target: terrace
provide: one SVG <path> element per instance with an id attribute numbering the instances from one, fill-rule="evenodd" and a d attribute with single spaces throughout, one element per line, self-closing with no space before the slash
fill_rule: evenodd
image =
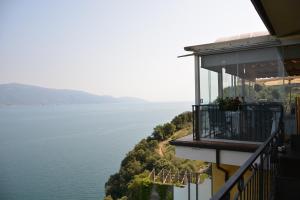
<path id="1" fill-rule="evenodd" d="M 175 145 L 188 145 L 195 146 L 203 144 L 208 141 L 211 143 L 228 142 L 234 141 L 244 145 L 247 142 L 254 142 L 260 144 L 267 140 L 271 134 L 276 132 L 280 124 L 285 122 L 285 134 L 289 135 L 296 132 L 295 119 L 295 109 L 294 97 L 300 94 L 300 53 L 300 38 L 288 39 L 278 39 L 273 36 L 261 34 L 244 35 L 237 39 L 227 38 L 220 40 L 215 43 L 186 47 L 185 50 L 192 51 L 195 58 L 195 105 L 193 105 L 193 137 L 184 138 L 171 142 Z"/>

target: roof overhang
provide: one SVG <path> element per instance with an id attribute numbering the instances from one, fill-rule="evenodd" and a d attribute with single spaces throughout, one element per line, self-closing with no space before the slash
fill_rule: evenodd
<path id="1" fill-rule="evenodd" d="M 271 35 L 274 35 L 278 37 L 300 34 L 300 14 L 299 10 L 300 6 L 300 1 L 296 0 L 275 0 L 277 1 L 271 0 L 251 0 L 251 1 L 263 22 Z"/>
<path id="2" fill-rule="evenodd" d="M 270 46 L 280 45 L 280 41 L 276 38 L 272 36 L 268 35 L 264 35 L 266 36 L 261 36 L 248 38 L 233 40 L 218 42 L 199 45 L 189 46 L 184 48 L 184 50 L 189 51 L 191 51 L 199 55 L 199 56 L 223 53 L 234 52 L 244 50 L 255 49 Z"/>
<path id="3" fill-rule="evenodd" d="M 300 43 L 300 33 L 299 35 L 295 35 L 287 37 L 283 37 L 279 38 L 274 36 L 269 35 L 265 35 L 261 36 L 245 38 L 241 39 L 225 41 L 205 44 L 184 47 L 184 50 L 193 52 L 195 54 L 201 56 L 212 55 L 217 54 L 221 54 L 233 52 L 237 52 L 250 50 L 255 49 L 261 49 L 265 48 L 285 46 L 294 45 L 299 45 Z"/>
<path id="4" fill-rule="evenodd" d="M 185 50 L 192 51 L 194 55 L 201 56 L 201 67 L 216 72 L 221 72 L 222 68 L 226 68 L 227 73 L 234 75 L 238 74 L 238 70 L 237 66 L 244 67 L 250 67 L 249 73 L 244 74 L 243 78 L 250 80 L 255 78 L 278 77 L 278 71 L 268 66 L 284 66 L 287 73 L 292 76 L 300 75 L 300 35 L 278 38 L 274 36 L 266 35 L 254 37 L 213 43 L 193 46 L 185 47 Z M 242 77 L 241 74 L 238 75 Z"/>

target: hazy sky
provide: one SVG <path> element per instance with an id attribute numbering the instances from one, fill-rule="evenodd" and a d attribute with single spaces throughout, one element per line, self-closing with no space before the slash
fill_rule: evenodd
<path id="1" fill-rule="evenodd" d="M 0 0 L 0 83 L 15 82 L 43 86 L 53 88 L 76 89 L 102 95 L 103 94 L 117 96 L 133 96 L 155 101 L 181 101 L 194 99 L 194 91 L 193 58 L 189 57 L 177 59 L 177 55 L 188 54 L 182 48 L 186 46 L 212 42 L 219 37 L 234 35 L 242 33 L 266 30 L 254 8 L 249 0 L 104 0 Z"/>

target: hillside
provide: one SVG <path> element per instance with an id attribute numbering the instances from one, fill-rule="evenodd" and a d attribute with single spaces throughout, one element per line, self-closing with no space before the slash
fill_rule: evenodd
<path id="1" fill-rule="evenodd" d="M 140 141 L 126 156 L 121 163 L 119 172 L 111 176 L 105 185 L 106 195 L 105 200 L 130 199 L 134 200 L 137 199 L 148 199 L 149 195 L 149 189 L 151 188 L 151 184 L 148 179 L 149 173 L 154 168 L 157 170 L 166 169 L 174 171 L 185 171 L 198 172 L 206 165 L 200 161 L 194 161 L 178 158 L 175 155 L 175 148 L 169 144 L 169 141 L 192 133 L 191 121 L 191 112 L 185 112 L 175 117 L 171 122 L 156 126 L 153 131 L 152 135 L 147 138 Z"/>
<path id="2" fill-rule="evenodd" d="M 136 98 L 130 97 L 125 97 L 117 98 L 110 96 L 100 96 L 91 94 L 86 92 L 73 90 L 53 89 L 40 87 L 36 86 L 28 85 L 13 83 L 8 84 L 0 84 L 0 105 L 52 105 L 59 104 L 57 105 L 64 104 L 94 104 L 103 103 L 134 102 L 134 103 L 139 102 L 145 102 L 144 100 Z"/>

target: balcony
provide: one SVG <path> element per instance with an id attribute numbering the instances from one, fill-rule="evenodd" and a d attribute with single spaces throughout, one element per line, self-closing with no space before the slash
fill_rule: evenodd
<path id="1" fill-rule="evenodd" d="M 193 140 L 208 139 L 219 139 L 256 142 L 263 142 L 273 133 L 277 130 L 279 123 L 282 118 L 283 108 L 281 104 L 277 103 L 263 103 L 259 104 L 243 104 L 236 107 L 235 109 L 227 110 L 222 109 L 219 105 L 214 104 L 200 105 L 193 105 Z"/>
<path id="2" fill-rule="evenodd" d="M 180 157 L 196 160 L 203 160 L 207 162 L 227 164 L 228 165 L 239 166 L 243 165 L 260 146 L 272 135 L 278 132 L 278 131 L 283 125 L 283 108 L 282 104 L 273 102 L 274 103 L 242 104 L 231 110 L 225 110 L 216 104 L 198 105 L 193 107 L 193 134 L 170 142 L 171 144 L 176 146 L 176 155 Z"/>

